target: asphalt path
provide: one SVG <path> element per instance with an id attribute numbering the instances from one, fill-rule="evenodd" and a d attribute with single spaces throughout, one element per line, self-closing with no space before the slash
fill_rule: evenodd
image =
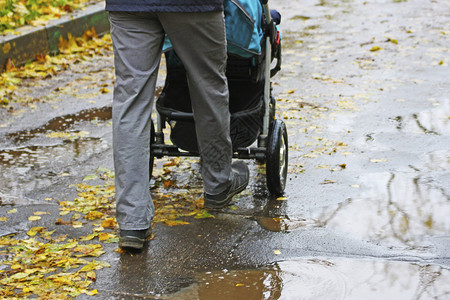
<path id="1" fill-rule="evenodd" d="M 276 117 L 286 123 L 289 136 L 289 170 L 286 191 L 283 197 L 272 196 L 267 192 L 264 166 L 248 159 L 251 175 L 250 186 L 227 208 L 211 214 L 215 217 L 183 219 L 190 224 L 175 226 L 158 223 L 154 225 L 154 237 L 140 253 L 117 253 L 117 244 L 104 244 L 106 252 L 101 258 L 112 266 L 98 271 L 96 281 L 90 287 L 98 289 L 98 299 L 435 299 L 448 299 L 450 292 L 450 171 L 450 101 L 449 62 L 450 7 L 447 1 L 401 1 L 273 0 L 270 5 L 282 13 L 283 64 L 281 72 L 272 79 L 273 94 L 277 100 Z M 0 215 L 11 217 L 7 224 L 1 224 L 0 235 L 15 233 L 20 237 L 35 224 L 26 218 L 35 211 L 49 211 L 40 224 L 75 237 L 88 234 L 92 228 L 55 227 L 54 220 L 59 217 L 59 201 L 76 197 L 76 192 L 72 186 L 99 168 L 112 168 L 110 112 L 112 93 L 98 94 L 98 83 L 105 83 L 111 89 L 113 78 L 112 58 L 111 53 L 73 66 L 68 71 L 23 91 L 41 99 L 57 89 L 50 100 L 11 115 L 2 114 L 0 133 Z M 201 189 L 197 159 L 182 159 L 181 167 L 171 169 L 170 180 L 177 185 L 166 189 L 160 186 L 152 190 L 153 197 L 183 198 L 192 189 Z M 52 139 L 44 134 L 51 131 L 88 132 L 78 139 Z M 161 170 L 169 158 L 157 159 L 153 182 L 157 185 Z M 14 216 L 6 214 L 13 206 L 21 210 Z M 162 86 L 165 72 L 163 67 L 157 85 Z"/>

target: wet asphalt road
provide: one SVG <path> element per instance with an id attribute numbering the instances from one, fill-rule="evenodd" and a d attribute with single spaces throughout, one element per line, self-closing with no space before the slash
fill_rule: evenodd
<path id="1" fill-rule="evenodd" d="M 142 252 L 131 255 L 114 252 L 115 244 L 104 245 L 108 252 L 101 257 L 113 266 L 99 271 L 93 288 L 98 289 L 100 299 L 381 299 L 448 299 L 450 295 L 450 97 L 450 53 L 450 4 L 444 0 L 374 1 L 289 1 L 273 0 L 270 5 L 282 13 L 283 55 L 282 71 L 273 78 L 273 94 L 277 99 L 277 117 L 286 123 L 289 135 L 289 176 L 284 197 L 278 199 L 267 194 L 262 166 L 248 160 L 252 177 L 249 189 L 226 209 L 207 219 L 189 219 L 190 224 L 172 227 L 156 223 L 154 230 L 155 237 Z M 0 211 L 2 215 L 14 205 L 24 212 L 0 228 L 0 234 L 25 232 L 31 226 L 26 213 L 37 209 L 53 212 L 41 222 L 51 227 L 58 212 L 58 204 L 43 199 L 69 199 L 76 194 L 69 185 L 79 181 L 100 167 L 112 168 L 110 114 L 111 94 L 88 96 L 98 82 L 112 83 L 112 57 L 100 57 L 97 61 L 73 66 L 71 72 L 41 83 L 41 88 L 30 87 L 29 93 L 42 98 L 57 86 L 69 87 L 70 91 L 53 95 L 60 100 L 40 104 L 34 109 L 9 117 L 2 116 L 0 131 Z M 75 140 L 49 139 L 42 134 L 49 131 L 88 131 L 88 135 Z M 186 172 L 172 172 L 172 181 L 198 187 L 201 183 L 193 160 L 194 175 L 186 177 Z M 87 234 L 89 228 L 67 231 L 74 235 Z M 164 193 L 176 195 L 181 192 L 170 188 Z M 157 161 L 157 169 L 164 163 L 163 159 Z M 87 74 L 96 80 L 83 78 Z"/>

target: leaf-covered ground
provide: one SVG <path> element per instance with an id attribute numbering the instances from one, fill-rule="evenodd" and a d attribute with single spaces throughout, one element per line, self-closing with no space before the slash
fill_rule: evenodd
<path id="1" fill-rule="evenodd" d="M 111 266 L 100 258 L 105 252 L 105 243 L 118 243 L 118 227 L 115 217 L 115 200 L 114 175 L 109 169 L 99 168 L 95 174 L 85 176 L 82 183 L 72 185 L 77 191 L 77 197 L 72 200 L 59 201 L 59 216 L 55 218 L 54 225 L 49 228 L 40 225 L 41 217 L 51 213 L 44 211 L 36 211 L 27 219 L 36 224 L 24 234 L 20 233 L 0 237 L 0 298 L 22 299 L 36 296 L 40 299 L 69 299 L 82 294 L 91 295 L 97 294 L 97 290 L 88 288 L 97 278 L 96 270 Z M 161 223 L 171 226 L 189 224 L 190 218 L 214 218 L 211 214 L 203 208 L 202 188 L 184 189 L 173 180 L 170 173 L 179 168 L 186 170 L 196 161 L 175 159 L 166 161 L 161 171 L 155 174 L 156 182 L 152 192 L 156 209 L 154 223 Z M 66 231 L 70 228 L 83 228 L 91 228 L 91 233 L 77 238 L 64 234 L 56 234 L 55 231 Z M 13 208 L 7 212 L 8 216 L 0 218 L 0 223 L 5 223 L 16 214 L 21 214 L 20 208 Z M 127 252 L 117 247 L 116 252 L 127 255 Z"/>
<path id="2" fill-rule="evenodd" d="M 62 16 L 72 13 L 75 10 L 82 9 L 88 5 L 99 2 L 101 0 L 21 0 L 0 0 L 0 31 L 4 34 L 12 32 L 19 27 L 27 25 L 38 26 L 46 25 L 49 20 L 58 19 Z"/>
<path id="3" fill-rule="evenodd" d="M 74 37 L 70 35 L 67 40 L 60 39 L 59 48 L 60 54 L 54 56 L 46 55 L 38 56 L 35 61 L 28 63 L 18 68 L 9 62 L 6 66 L 6 70 L 0 74 L 0 109 L 4 109 L 14 112 L 14 104 L 27 105 L 32 105 L 36 101 L 42 101 L 42 99 L 27 98 L 17 94 L 16 91 L 21 89 L 21 83 L 25 80 L 38 80 L 51 78 L 56 76 L 61 72 L 68 70 L 71 65 L 79 63 L 81 61 L 87 61 L 99 56 L 108 55 L 112 50 L 112 42 L 109 34 L 102 37 L 98 37 L 94 29 L 86 31 L 82 37 Z M 110 91 L 105 87 L 98 87 L 98 93 L 107 93 Z"/>

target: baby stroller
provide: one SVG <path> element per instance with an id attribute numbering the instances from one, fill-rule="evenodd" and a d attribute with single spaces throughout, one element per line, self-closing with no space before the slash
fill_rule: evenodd
<path id="1" fill-rule="evenodd" d="M 226 75 L 228 80 L 230 99 L 230 131 L 233 147 L 233 157 L 241 159 L 255 159 L 259 162 L 266 163 L 266 176 L 268 189 L 271 194 L 278 195 L 284 192 L 287 176 L 288 154 L 288 139 L 285 123 L 275 118 L 275 100 L 272 96 L 270 78 L 280 70 L 281 54 L 280 33 L 276 30 L 281 18 L 277 11 L 270 11 L 266 0 L 224 0 L 228 58 Z M 156 102 L 157 119 L 156 126 L 152 123 L 151 144 L 150 174 L 152 173 L 154 158 L 160 158 L 164 156 L 199 156 L 194 122 L 185 70 L 177 55 L 171 48 L 170 41 L 166 40 L 164 51 L 166 60 L 167 74 L 165 85 Z M 165 144 L 163 129 L 167 123 L 170 127 L 170 140 L 174 145 Z M 271 69 L 271 63 L 276 61 L 276 65 Z"/>

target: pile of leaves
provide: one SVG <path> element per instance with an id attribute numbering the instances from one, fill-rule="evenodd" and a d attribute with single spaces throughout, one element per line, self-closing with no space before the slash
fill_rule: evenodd
<path id="1" fill-rule="evenodd" d="M 84 60 L 94 59 L 96 57 L 109 54 L 112 50 L 112 42 L 109 34 L 105 35 L 101 38 L 97 36 L 94 27 L 90 30 L 88 30 L 80 37 L 73 37 L 70 33 L 67 39 L 60 39 L 59 46 L 59 50 L 60 54 L 54 56 L 46 55 L 37 56 L 35 61 L 30 62 L 20 67 L 16 67 L 9 61 L 6 66 L 6 70 L 0 74 L 0 108 L 7 109 L 13 112 L 13 104 L 17 103 L 25 100 L 15 95 L 15 91 L 20 89 L 20 83 L 24 80 L 39 80 L 54 77 L 59 73 L 70 69 L 71 65 Z M 104 88 L 100 88 L 99 93 L 109 92 Z M 29 104 L 20 102 L 24 105 Z"/>
<path id="2" fill-rule="evenodd" d="M 78 197 L 71 201 L 60 201 L 60 217 L 55 222 L 55 228 L 51 230 L 42 226 L 31 227 L 26 233 L 26 238 L 21 233 L 0 237 L 0 257 L 2 258 L 0 272 L 0 298 L 27 298 L 35 295 L 40 299 L 65 299 L 77 296 L 81 294 L 92 295 L 97 294 L 97 290 L 90 290 L 89 286 L 97 279 L 96 270 L 111 266 L 107 263 L 96 259 L 105 253 L 102 243 L 114 243 L 118 241 L 117 232 L 117 224 L 113 216 L 114 212 L 114 186 L 112 182 L 113 177 L 110 171 L 103 169 L 99 169 L 100 177 L 105 181 L 100 185 L 89 185 L 85 183 L 77 184 Z M 87 226 L 92 226 L 92 233 L 78 238 L 70 237 L 66 234 L 55 235 L 55 231 L 66 231 L 60 226 L 70 226 L 76 228 Z M 37 223 L 46 212 L 35 212 L 27 220 Z M 18 213 L 18 209 L 14 207 L 8 214 Z"/>
<path id="3" fill-rule="evenodd" d="M 100 0 L 0 0 L 0 29 L 4 35 L 5 34 L 16 28 L 26 25 L 39 26 L 46 25 L 49 20 L 57 19 L 64 15 L 71 13 L 75 10 L 80 9 L 92 3 L 100 2 Z"/>
<path id="4" fill-rule="evenodd" d="M 191 164 L 198 163 L 194 160 L 188 159 L 182 159 L 179 157 L 174 157 L 164 163 L 162 169 L 154 169 L 153 174 L 156 178 L 155 186 L 153 187 L 152 196 L 155 207 L 155 212 L 154 223 L 162 223 L 171 226 L 184 225 L 189 224 L 188 218 L 192 217 L 196 219 L 209 218 L 215 218 L 204 208 L 203 189 L 201 185 L 197 186 L 192 183 L 196 181 L 191 179 L 187 187 L 181 183 L 177 183 L 176 175 L 180 172 L 191 172 Z"/>
<path id="5" fill-rule="evenodd" d="M 54 223 L 54 228 L 47 228 L 38 225 L 42 215 L 51 214 L 47 212 L 35 212 L 27 219 L 37 225 L 32 227 L 26 232 L 0 237 L 0 298 L 27 298 L 36 296 L 40 299 L 66 299 L 82 295 L 97 295 L 97 290 L 88 288 L 97 278 L 96 270 L 111 266 L 106 262 L 97 259 L 105 253 L 104 243 L 118 243 L 118 227 L 115 217 L 115 197 L 114 174 L 106 168 L 99 168 L 95 174 L 85 176 L 82 183 L 72 185 L 77 191 L 77 197 L 72 200 L 59 201 L 59 216 Z M 165 162 L 162 170 L 157 174 L 155 188 L 151 191 L 155 207 L 154 223 L 160 223 L 172 226 L 188 224 L 188 218 L 214 218 L 203 206 L 202 187 L 185 189 L 177 185 L 175 177 L 172 172 L 178 169 L 187 170 L 190 166 L 190 161 L 175 158 Z M 70 237 L 66 234 L 57 235 L 55 231 L 66 232 L 65 227 L 86 228 L 92 233 L 78 237 Z M 12 208 L 7 214 L 20 213 L 20 208 Z M 123 249 L 117 248 L 118 253 L 127 253 Z M 10 218 L 6 217 L 0 220 L 6 222 Z M 94 181 L 101 184 L 87 184 Z"/>

